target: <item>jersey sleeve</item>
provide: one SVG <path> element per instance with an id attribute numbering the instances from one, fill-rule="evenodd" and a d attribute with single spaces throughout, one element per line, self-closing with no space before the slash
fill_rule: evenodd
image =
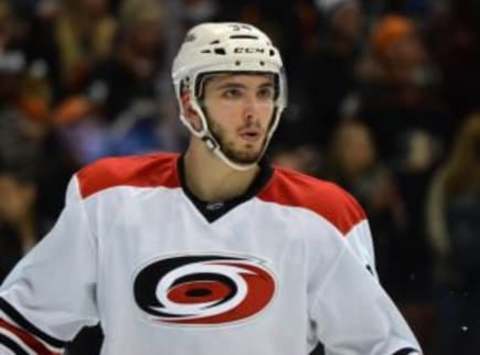
<path id="1" fill-rule="evenodd" d="M 409 327 L 389 297 L 383 289 L 376 278 L 362 265 L 363 261 L 353 251 L 346 241 L 337 239 L 339 246 L 339 253 L 327 273 L 326 278 L 315 291 L 313 295 L 309 312 L 315 327 L 316 338 L 324 344 L 327 355 L 400 355 L 421 354 L 420 347 Z"/>
<path id="2" fill-rule="evenodd" d="M 65 343 L 73 338 L 83 326 L 90 326 L 98 323 L 98 314 L 96 303 L 97 248 L 80 194 L 77 178 L 75 177 L 69 182 L 65 206 L 56 224 L 49 234 L 22 259 L 7 277 L 0 289 L 0 354 L 6 354 L 2 349 L 7 349 L 7 354 L 39 354 L 46 355 L 62 353 Z"/>
<path id="3" fill-rule="evenodd" d="M 376 267 L 374 251 L 373 241 L 369 224 L 367 219 L 364 219 L 356 225 L 346 234 L 344 238 L 352 252 L 359 260 L 363 267 L 365 267 L 374 277 L 378 278 Z"/>

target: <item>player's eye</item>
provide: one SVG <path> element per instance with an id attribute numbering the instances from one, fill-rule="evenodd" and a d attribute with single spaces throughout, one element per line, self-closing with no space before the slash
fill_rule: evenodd
<path id="1" fill-rule="evenodd" d="M 222 96 L 226 98 L 237 98 L 241 97 L 242 93 L 242 92 L 240 89 L 236 88 L 230 88 L 223 91 Z"/>
<path id="2" fill-rule="evenodd" d="M 274 88 L 272 87 L 264 87 L 259 90 L 257 94 L 258 97 L 263 100 L 273 100 L 274 96 Z"/>

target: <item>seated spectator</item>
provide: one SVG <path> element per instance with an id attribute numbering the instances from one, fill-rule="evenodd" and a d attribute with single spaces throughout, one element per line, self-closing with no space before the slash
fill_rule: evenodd
<path id="1" fill-rule="evenodd" d="M 158 81 L 163 65 L 165 38 L 162 29 L 164 21 L 164 10 L 160 2 L 155 0 L 126 0 L 120 9 L 118 37 L 115 41 L 113 55 L 96 66 L 82 95 L 75 95 L 66 99 L 54 110 L 53 119 L 58 126 L 64 142 L 81 165 L 103 156 L 110 155 L 141 153 L 162 149 L 171 149 L 176 145 L 175 139 L 167 139 L 164 133 L 165 115 L 160 104 L 162 96 Z"/>
<path id="2" fill-rule="evenodd" d="M 37 198 L 40 202 L 38 211 L 40 220 L 48 228 L 50 223 L 54 221 L 63 206 L 64 198 L 62 191 L 58 191 L 60 186 L 66 186 L 69 177 L 74 169 L 69 161 L 69 155 L 61 150 L 48 122 L 48 112 L 43 111 L 46 107 L 35 102 L 35 96 L 29 96 L 22 93 L 25 89 L 23 86 L 25 73 L 21 70 L 13 73 L 3 72 L 0 68 L 0 164 L 9 167 L 14 163 L 12 171 L 24 171 L 23 165 L 18 166 L 15 164 L 35 165 L 35 182 L 39 185 Z"/>
<path id="3" fill-rule="evenodd" d="M 432 337 L 429 325 L 435 316 L 430 300 L 430 270 L 429 257 L 425 250 L 423 235 L 416 230 L 416 225 L 411 223 L 417 221 L 412 218 L 413 208 L 410 194 L 405 195 L 406 190 L 395 171 L 388 168 L 380 158 L 370 130 L 366 124 L 358 121 L 346 121 L 338 126 L 333 135 L 327 160 L 326 176 L 339 184 L 355 196 L 364 207 L 369 217 L 375 246 L 379 278 L 386 290 L 397 303 L 400 309 L 414 329 L 422 345 L 428 351 Z M 415 201 L 420 207 L 422 198 L 419 193 Z M 423 156 L 416 160 L 419 164 L 424 162 Z"/>
<path id="4" fill-rule="evenodd" d="M 14 266 L 18 260 L 34 246 L 40 237 L 46 231 L 44 222 L 38 212 L 36 204 L 38 197 L 38 162 L 39 152 L 37 143 L 28 136 L 28 132 L 19 130 L 19 122 L 22 118 L 17 111 L 1 111 L 0 116 L 0 227 L 0 282 Z"/>
<path id="5" fill-rule="evenodd" d="M 93 69 L 84 88 L 82 95 L 69 97 L 58 108 L 60 115 L 56 120 L 71 121 L 89 113 L 94 109 L 108 122 L 113 122 L 123 113 L 139 102 L 156 101 L 156 76 L 162 66 L 163 50 L 163 33 L 161 29 L 163 14 L 163 9 L 156 0 L 126 0 L 121 8 L 118 31 L 112 55 L 97 64 Z"/>
<path id="6" fill-rule="evenodd" d="M 448 107 L 444 105 L 438 92 L 439 79 L 432 61 L 416 24 L 408 18 L 398 15 L 385 15 L 375 24 L 371 33 L 369 58 L 359 66 L 359 72 L 361 77 L 359 117 L 364 117 L 378 144 L 380 157 L 391 169 L 394 174 L 398 191 L 404 201 L 406 214 L 405 239 L 403 254 L 410 261 L 401 275 L 402 297 L 417 308 L 413 313 L 418 313 L 420 308 L 427 309 L 432 291 L 432 273 L 431 258 L 425 233 L 425 216 L 423 212 L 425 207 L 425 200 L 431 175 L 439 161 L 440 153 L 448 141 L 452 123 L 451 114 Z M 423 322 L 430 317 L 425 315 Z"/>
<path id="7" fill-rule="evenodd" d="M 0 201 L 0 283 L 11 269 L 15 266 L 16 262 L 32 248 L 36 244 L 41 233 L 38 226 L 35 213 L 36 189 L 35 179 L 32 173 L 28 171 L 30 167 L 23 167 L 22 171 L 15 169 L 16 171 L 0 166 Z"/>
<path id="8" fill-rule="evenodd" d="M 0 0 L 0 110 L 19 110 L 24 115 L 31 119 L 39 121 L 45 121 L 48 116 L 48 107 L 50 100 L 50 87 L 45 75 L 45 69 L 40 61 L 30 61 L 22 45 L 23 38 L 21 33 L 18 29 L 20 23 L 12 10 L 8 1 Z"/>
<path id="9" fill-rule="evenodd" d="M 107 58 L 110 54 L 113 41 L 116 29 L 116 21 L 110 11 L 109 4 L 110 0 L 65 0 L 61 2 L 59 13 L 56 19 L 55 34 L 55 38 L 59 51 L 63 86 L 67 93 L 78 92 L 85 83 L 96 63 Z"/>
<path id="10" fill-rule="evenodd" d="M 364 13 L 360 0 L 318 0 L 316 3 L 320 13 L 321 23 L 316 39 L 315 49 L 308 52 L 291 75 L 296 79 L 292 82 L 299 84 L 291 91 L 295 93 L 291 103 L 299 110 L 296 121 L 282 123 L 279 133 L 284 140 L 294 140 L 294 137 L 301 137 L 302 142 L 306 142 L 320 148 L 324 148 L 333 129 L 344 114 L 343 110 L 356 88 L 356 82 L 354 70 L 364 33 Z"/>
<path id="11" fill-rule="evenodd" d="M 437 172 L 432 182 L 427 206 L 429 241 L 434 254 L 435 266 L 435 282 L 437 289 L 437 303 L 439 307 L 439 347 L 436 354 L 450 354 L 463 355 L 469 354 L 480 345 L 480 259 L 478 255 L 480 246 L 480 114 L 476 113 L 467 119 L 456 138 L 453 148 L 445 163 Z"/>
<path id="12" fill-rule="evenodd" d="M 405 213 L 402 199 L 398 192 L 393 175 L 379 159 L 376 150 L 376 146 L 369 129 L 365 124 L 359 121 L 347 121 L 337 126 L 332 136 L 326 164 L 325 176 L 345 188 L 357 198 L 368 214 L 377 251 L 377 267 L 380 279 L 385 288 L 397 302 L 402 303 L 402 273 L 406 272 L 399 261 L 406 258 L 401 255 L 405 242 L 404 238 L 405 228 Z"/>
<path id="13" fill-rule="evenodd" d="M 441 144 L 447 140 L 450 132 L 451 122 L 451 116 L 447 106 L 443 105 L 438 94 L 438 76 L 433 63 L 414 22 L 405 17 L 397 15 L 387 15 L 380 19 L 373 29 L 370 40 L 370 53 L 362 60 L 357 69 L 360 82 L 360 101 L 359 116 L 366 118 L 368 125 L 372 128 L 375 138 L 379 144 L 381 157 L 390 163 L 396 163 L 405 151 L 405 135 L 420 130 L 429 135 L 434 140 Z"/>

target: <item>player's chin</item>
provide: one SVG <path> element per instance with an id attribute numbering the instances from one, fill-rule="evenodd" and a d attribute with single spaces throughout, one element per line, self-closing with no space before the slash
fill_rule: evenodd
<path id="1" fill-rule="evenodd" d="M 243 150 L 238 150 L 230 152 L 229 157 L 231 160 L 238 164 L 245 165 L 253 164 L 259 161 L 261 157 L 261 149 L 241 149 Z"/>

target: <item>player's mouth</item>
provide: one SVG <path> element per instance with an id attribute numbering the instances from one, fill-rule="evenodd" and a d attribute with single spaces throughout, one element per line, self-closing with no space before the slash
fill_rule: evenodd
<path id="1" fill-rule="evenodd" d="M 252 143 L 256 142 L 262 138 L 261 130 L 260 129 L 252 128 L 248 128 L 246 129 L 240 129 L 238 133 L 241 138 L 246 141 Z"/>

